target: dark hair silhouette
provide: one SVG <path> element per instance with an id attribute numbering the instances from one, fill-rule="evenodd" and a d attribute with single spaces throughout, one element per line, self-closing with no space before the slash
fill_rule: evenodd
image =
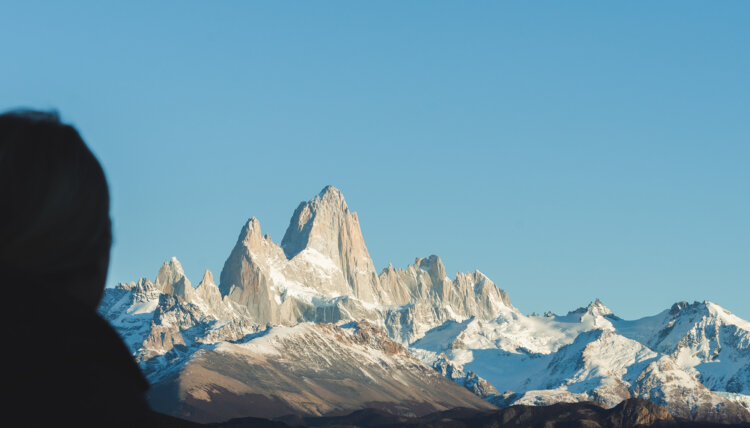
<path id="1" fill-rule="evenodd" d="M 0 115 L 0 200 L 4 201 L 0 215 L 0 263 L 7 278 L 54 287 L 57 292 L 65 292 L 91 308 L 96 307 L 101 297 L 107 272 L 111 235 L 108 188 L 104 173 L 100 165 L 74 128 L 59 122 L 58 114 L 30 111 L 16 111 Z"/>
<path id="2" fill-rule="evenodd" d="M 107 181 L 101 166 L 73 127 L 60 123 L 57 114 L 32 111 L 16 111 L 0 115 L 0 276 L 6 301 L 1 312 L 7 332 L 3 340 L 14 350 L 4 353 L 8 369 L 3 379 L 3 387 L 12 395 L 3 421 L 19 421 L 21 426 L 182 426 L 195 424 L 152 412 L 146 402 L 145 395 L 148 385 L 125 345 L 115 331 L 95 311 L 103 293 L 112 242 Z"/>

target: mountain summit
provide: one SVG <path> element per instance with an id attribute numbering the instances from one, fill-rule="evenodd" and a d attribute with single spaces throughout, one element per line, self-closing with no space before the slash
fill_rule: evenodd
<path id="1" fill-rule="evenodd" d="M 289 226 L 282 240 L 281 246 L 287 258 L 291 260 L 297 257 L 301 257 L 312 263 L 323 268 L 335 268 L 334 276 L 341 275 L 347 287 L 340 289 L 341 294 L 350 294 L 365 302 L 372 303 L 381 303 L 382 298 L 379 294 L 377 274 L 362 235 L 357 214 L 350 212 L 343 195 L 337 188 L 328 185 L 316 197 L 309 201 L 300 203 L 292 216 Z"/>
<path id="2" fill-rule="evenodd" d="M 350 211 L 343 195 L 337 188 L 328 185 L 318 195 L 311 200 L 301 202 L 293 214 L 281 244 L 288 259 L 291 259 L 306 248 L 312 248 L 324 254 L 331 256 L 338 255 L 339 243 L 338 238 L 342 235 L 350 235 L 356 244 L 364 245 L 356 214 Z"/>

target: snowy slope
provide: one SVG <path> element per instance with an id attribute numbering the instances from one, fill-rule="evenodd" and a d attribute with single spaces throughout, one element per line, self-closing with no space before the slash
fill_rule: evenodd
<path id="1" fill-rule="evenodd" d="M 413 353 L 428 364 L 449 367 L 452 372 L 470 372 L 504 393 L 487 399 L 499 405 L 522 404 L 538 405 L 593 400 L 610 407 L 629 397 L 645 398 L 665 406 L 678 416 L 701 420 L 726 421 L 739 413 L 739 420 L 747 420 L 750 416 L 736 405 L 747 401 L 748 396 L 742 394 L 748 361 L 746 323 L 713 303 L 678 304 L 670 310 L 656 316 L 634 321 L 621 320 L 598 300 L 566 315 L 526 316 L 518 314 L 509 319 L 501 317 L 491 321 L 468 320 L 461 322 L 449 322 L 428 332 L 425 336 L 411 345 Z M 462 385 L 466 379 L 447 375 Z"/>
<path id="2" fill-rule="evenodd" d="M 640 341 L 660 352 L 674 357 L 682 368 L 690 371 L 694 370 L 698 372 L 702 382 L 711 389 L 726 392 L 750 394 L 750 328 L 750 324 L 713 303 L 706 301 L 689 304 L 685 302 L 677 303 L 669 310 L 655 316 L 629 322 L 622 321 L 615 324 L 618 331 L 624 335 Z"/>

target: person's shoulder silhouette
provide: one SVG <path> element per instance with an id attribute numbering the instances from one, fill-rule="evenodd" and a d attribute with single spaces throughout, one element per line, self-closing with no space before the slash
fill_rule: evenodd
<path id="1" fill-rule="evenodd" d="M 7 409 L 22 426 L 72 425 L 77 426 L 176 426 L 193 424 L 152 412 L 144 398 L 148 384 L 119 336 L 96 312 L 105 284 L 112 238 L 109 210 L 109 192 L 103 169 L 74 128 L 60 122 L 57 115 L 32 111 L 17 111 L 0 115 L 0 276 L 2 280 L 5 369 L 4 386 L 11 399 Z"/>

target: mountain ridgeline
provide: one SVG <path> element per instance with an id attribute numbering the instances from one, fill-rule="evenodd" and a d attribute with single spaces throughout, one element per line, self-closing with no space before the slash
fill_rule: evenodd
<path id="1" fill-rule="evenodd" d="M 448 277 L 438 256 L 419 258 L 405 269 L 385 268 L 378 274 L 367 250 L 356 213 L 350 211 L 340 191 L 330 185 L 314 198 L 297 206 L 280 246 L 262 233 L 260 223 L 254 216 L 244 225 L 216 284 L 209 270 L 194 288 L 175 257 L 164 263 L 153 282 L 146 278 L 107 289 L 99 311 L 120 333 L 152 384 L 150 403 L 159 411 L 202 422 L 217 422 L 232 418 L 335 415 L 366 408 L 379 409 L 398 416 L 415 417 L 459 407 L 483 411 L 499 407 L 594 401 L 610 408 L 629 398 L 645 399 L 661 405 L 678 418 L 723 423 L 750 422 L 750 324 L 711 302 L 679 303 L 655 316 L 633 321 L 620 320 L 599 300 L 565 315 L 524 315 L 510 303 L 508 295 L 479 271 Z"/>
<path id="2" fill-rule="evenodd" d="M 380 327 L 388 325 L 393 337 L 407 343 L 424 334 L 425 330 L 451 319 L 477 316 L 483 319 L 492 319 L 504 310 L 513 310 L 506 294 L 479 272 L 457 276 L 452 282 L 445 274 L 445 270 L 439 258 L 419 259 L 406 270 L 395 270 L 391 266 L 378 275 L 364 242 L 357 215 L 350 211 L 340 191 L 328 185 L 315 199 L 302 204 L 296 209 L 280 246 L 262 234 L 259 221 L 252 217 L 244 227 L 222 271 L 219 288 L 222 294 L 239 306 L 247 309 L 246 315 L 258 324 L 291 325 L 302 322 L 337 322 L 343 320 L 373 319 Z"/>

